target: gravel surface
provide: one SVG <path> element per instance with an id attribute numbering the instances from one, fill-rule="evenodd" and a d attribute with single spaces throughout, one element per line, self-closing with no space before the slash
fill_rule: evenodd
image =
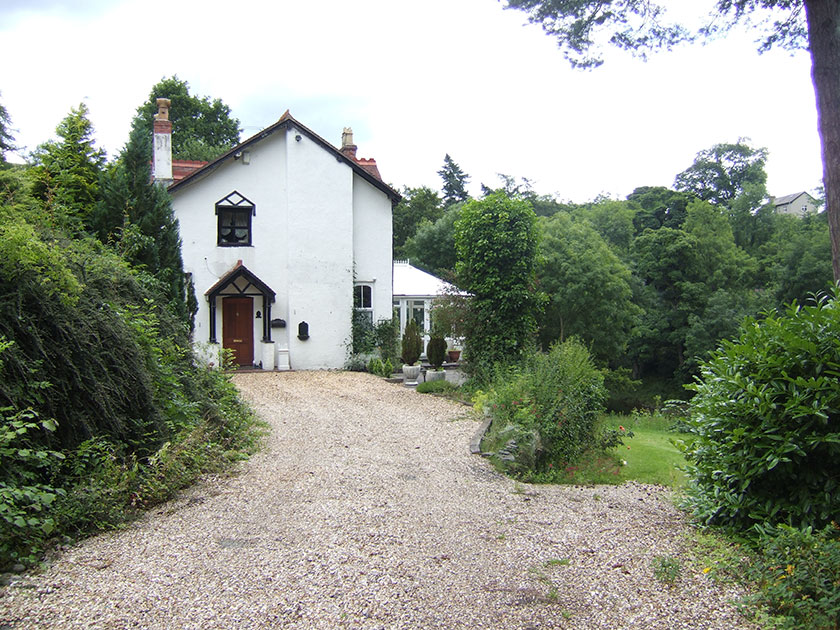
<path id="1" fill-rule="evenodd" d="M 120 532 L 96 536 L 66 551 L 42 574 L 21 576 L 0 590 L 0 629 L 79 628 L 255 629 L 260 628 L 431 628 L 718 629 L 751 628 L 729 602 L 740 594 L 733 587 L 717 585 L 696 569 L 683 567 L 675 586 L 656 581 L 651 563 L 655 556 L 680 553 L 687 525 L 662 488 L 637 484 L 583 488 L 520 485 L 497 474 L 486 461 L 468 452 L 468 443 L 479 425 L 467 407 L 421 394 L 365 374 L 337 372 L 239 374 L 234 378 L 245 396 L 274 429 L 265 447 L 230 478 L 210 478 Z"/>

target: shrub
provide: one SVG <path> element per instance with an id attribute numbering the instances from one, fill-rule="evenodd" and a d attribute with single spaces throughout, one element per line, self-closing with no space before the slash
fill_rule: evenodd
<path id="1" fill-rule="evenodd" d="M 494 453 L 504 469 L 521 476 L 542 473 L 577 462 L 588 450 L 604 448 L 603 436 L 598 432 L 598 421 L 606 395 L 602 372 L 594 366 L 588 351 L 579 341 L 573 339 L 553 346 L 548 353 L 534 353 L 524 359 L 518 368 L 498 369 L 489 392 L 480 404 L 493 418 L 483 449 Z"/>
<path id="2" fill-rule="evenodd" d="M 407 322 L 402 341 L 402 361 L 408 365 L 414 365 L 418 360 L 422 352 L 422 340 L 420 336 L 418 324 L 415 320 L 411 319 Z"/>
<path id="3" fill-rule="evenodd" d="M 445 340 L 442 336 L 433 334 L 428 342 L 426 352 L 429 362 L 435 369 L 440 368 L 444 361 L 447 345 Z"/>
<path id="4" fill-rule="evenodd" d="M 765 607 L 775 619 L 773 627 L 790 629 L 805 628 L 816 630 L 837 630 L 840 626 L 840 530 L 835 523 L 819 531 L 782 527 L 777 535 L 763 538 L 761 558 L 750 571 L 761 591 L 748 599 L 748 604 Z"/>
<path id="5" fill-rule="evenodd" d="M 696 391 L 688 424 L 694 439 L 687 451 L 689 482 L 686 502 L 700 522 L 744 530 L 782 524 L 800 527 L 823 527 L 840 513 L 840 428 L 838 424 L 840 389 L 836 383 L 840 372 L 840 307 L 836 294 L 819 298 L 810 306 L 790 305 L 784 315 L 768 314 L 764 321 L 746 320 L 736 341 L 725 341 L 701 369 L 701 376 L 690 388 Z"/>
<path id="6" fill-rule="evenodd" d="M 419 383 L 416 389 L 417 392 L 422 393 L 429 393 L 433 394 L 442 393 L 449 393 L 459 389 L 454 383 L 443 380 L 439 380 L 437 381 L 431 381 Z"/>

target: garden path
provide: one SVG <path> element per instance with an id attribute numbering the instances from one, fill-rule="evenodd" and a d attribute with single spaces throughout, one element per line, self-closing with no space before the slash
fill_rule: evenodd
<path id="1" fill-rule="evenodd" d="M 698 566 L 683 566 L 673 587 L 656 580 L 652 567 L 653 557 L 682 554 L 687 525 L 664 489 L 652 486 L 546 487 L 519 484 L 496 473 L 485 459 L 469 454 L 468 444 L 478 425 L 467 407 L 412 391 L 365 374 L 337 372 L 239 374 L 234 378 L 244 395 L 273 429 L 264 450 L 242 465 L 237 476 L 208 479 L 119 532 L 97 536 L 66 551 L 44 573 L 28 576 L 0 591 L 0 628 L 26 629 L 57 628 L 250 629 L 274 628 L 445 629 L 719 629 L 750 628 L 728 601 L 739 595 L 734 587 L 713 583 Z"/>

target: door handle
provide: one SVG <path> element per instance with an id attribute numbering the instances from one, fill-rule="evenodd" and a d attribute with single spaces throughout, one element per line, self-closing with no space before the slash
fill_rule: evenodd
<path id="1" fill-rule="evenodd" d="M 244 341 L 241 339 L 232 339 L 233 343 L 241 343 Z"/>

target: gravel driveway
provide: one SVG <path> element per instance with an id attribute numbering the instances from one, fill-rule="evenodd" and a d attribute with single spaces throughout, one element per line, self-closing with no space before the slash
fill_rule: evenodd
<path id="1" fill-rule="evenodd" d="M 661 488 L 633 484 L 584 488 L 520 485 L 495 473 L 487 462 L 468 452 L 468 442 L 479 426 L 466 407 L 417 393 L 368 375 L 340 372 L 237 374 L 236 385 L 273 428 L 265 450 L 252 458 L 235 477 L 209 479 L 120 532 L 98 536 L 68 550 L 43 574 L 25 577 L 0 591 L 0 629 L 77 628 L 257 629 L 262 628 L 432 628 L 717 629 L 750 628 L 728 603 L 738 592 L 712 582 L 699 571 L 683 568 L 676 584 L 668 587 L 654 578 L 650 560 L 657 555 L 678 554 L 686 524 Z"/>

